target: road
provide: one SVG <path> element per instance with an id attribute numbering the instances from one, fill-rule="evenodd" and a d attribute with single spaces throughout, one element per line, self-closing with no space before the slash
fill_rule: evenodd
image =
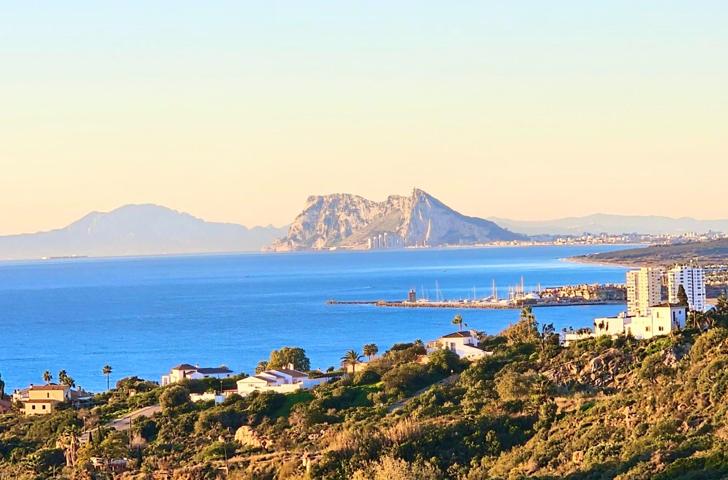
<path id="1" fill-rule="evenodd" d="M 117 419 L 112 420 L 105 425 L 108 427 L 113 428 L 118 431 L 124 431 L 128 430 L 131 423 L 140 418 L 146 417 L 150 417 L 161 411 L 161 405 L 153 405 L 151 406 L 141 408 L 129 413 Z"/>

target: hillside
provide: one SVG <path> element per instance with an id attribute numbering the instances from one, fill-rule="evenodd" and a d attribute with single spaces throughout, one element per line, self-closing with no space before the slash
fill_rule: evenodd
<path id="1" fill-rule="evenodd" d="M 44 232 L 5 236 L 0 237 L 0 259 L 27 259 L 58 256 L 116 256 L 223 252 L 259 251 L 280 235 L 282 230 L 271 226 L 250 228 L 234 224 L 207 222 L 188 214 L 157 205 L 146 204 L 142 205 L 127 205 L 109 212 L 94 212 L 63 228 Z"/>
<path id="2" fill-rule="evenodd" d="M 163 388 L 137 379 L 122 380 L 111 392 L 95 396 L 92 410 L 61 410 L 51 415 L 29 418 L 14 414 L 0 415 L 0 474 L 19 479 L 44 478 L 53 471 L 63 472 L 63 478 L 93 478 L 87 473 L 103 474 L 91 465 L 91 458 L 130 458 L 125 479 L 149 478 L 144 472 L 154 472 L 172 479 L 379 480 L 582 479 L 657 480 L 678 479 L 720 479 L 728 476 L 728 313 L 725 298 L 701 331 L 692 327 L 671 335 L 640 341 L 628 337 L 587 339 L 566 348 L 558 346 L 558 337 L 523 316 L 498 336 L 481 336 L 481 347 L 494 353 L 472 363 L 461 363 L 450 350 L 430 352 L 426 365 L 417 361 L 425 351 L 422 343 L 397 344 L 357 373 L 315 388 L 286 395 L 269 392 L 242 397 L 233 395 L 216 407 L 212 402 L 190 403 L 189 392 L 201 393 L 221 386 L 218 380 L 194 380 Z M 131 432 L 94 428 L 91 442 L 75 447 L 72 465 L 66 467 L 64 458 L 82 425 L 101 425 L 132 410 L 161 402 L 161 410 L 151 418 L 136 420 Z M 232 388 L 235 379 L 227 379 L 221 387 Z"/>
<path id="3" fill-rule="evenodd" d="M 409 197 L 392 195 L 381 203 L 350 194 L 337 194 L 309 197 L 303 210 L 291 224 L 287 235 L 273 244 L 270 249 L 274 251 L 319 250 L 336 248 L 362 249 L 371 247 L 383 248 L 418 246 L 470 245 L 501 241 L 508 241 L 526 239 L 523 235 L 510 232 L 487 220 L 460 214 L 422 190 L 415 189 Z"/>
<path id="4" fill-rule="evenodd" d="M 677 235 L 692 232 L 704 233 L 709 231 L 728 232 L 728 219 L 708 220 L 702 220 L 688 217 L 676 218 L 659 216 L 616 215 L 608 214 L 594 214 L 580 217 L 571 217 L 548 220 L 531 221 L 525 220 L 516 220 L 494 217 L 489 219 L 512 231 L 530 235 L 580 235 L 586 233 L 598 234 L 604 233 L 617 235 L 631 233 L 659 235 Z"/>
<path id="5" fill-rule="evenodd" d="M 698 242 L 674 245 L 659 245 L 606 252 L 578 257 L 576 259 L 585 261 L 611 263 L 626 265 L 665 265 L 695 261 L 702 264 L 721 263 L 728 263 L 728 238 L 705 242 Z"/>

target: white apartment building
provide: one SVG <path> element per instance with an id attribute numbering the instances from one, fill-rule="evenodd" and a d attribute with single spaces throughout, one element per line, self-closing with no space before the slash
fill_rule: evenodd
<path id="1" fill-rule="evenodd" d="M 638 270 L 628 271 L 626 276 L 628 316 L 648 316 L 651 307 L 662 303 L 662 279 L 663 271 L 661 268 L 643 267 Z"/>
<path id="2" fill-rule="evenodd" d="M 594 320 L 594 336 L 607 335 L 631 334 L 635 339 L 648 339 L 657 336 L 665 335 L 685 327 L 686 323 L 687 312 L 685 307 L 667 304 L 650 307 L 649 315 L 637 316 L 627 316 L 622 314 L 616 317 L 598 318 Z"/>
<path id="3" fill-rule="evenodd" d="M 699 311 L 705 311 L 706 307 L 706 294 L 704 272 L 701 267 L 681 265 L 676 265 L 668 270 L 667 274 L 668 282 L 668 301 L 671 303 L 679 303 L 678 294 L 680 285 L 682 285 L 686 293 L 690 310 Z"/>
<path id="4" fill-rule="evenodd" d="M 622 313 L 614 317 L 603 317 L 594 319 L 594 330 L 584 329 L 565 333 L 562 337 L 562 343 L 567 346 L 576 341 L 588 338 L 603 336 L 615 337 L 630 334 L 637 339 L 647 339 L 668 334 L 675 330 L 679 330 L 685 327 L 687 318 L 687 309 L 682 306 L 664 304 L 650 307 L 648 315 L 632 316 Z"/>

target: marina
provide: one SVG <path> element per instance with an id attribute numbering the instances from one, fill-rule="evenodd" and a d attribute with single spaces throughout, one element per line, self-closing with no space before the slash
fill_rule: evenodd
<path id="1" fill-rule="evenodd" d="M 494 280 L 492 284 L 492 292 L 490 296 L 483 298 L 478 298 L 473 287 L 473 298 L 443 299 L 438 282 L 435 289 L 435 301 L 428 298 L 418 298 L 416 289 L 410 289 L 405 300 L 343 300 L 331 299 L 325 302 L 329 305 L 371 305 L 379 307 L 404 308 L 482 309 L 498 310 L 509 309 L 519 309 L 525 306 L 538 307 L 569 306 L 600 305 L 613 305 L 624 304 L 626 300 L 626 290 L 623 284 L 588 284 L 541 288 L 540 284 L 535 291 L 525 292 L 523 276 L 519 285 L 509 289 L 507 298 L 499 298 Z"/>

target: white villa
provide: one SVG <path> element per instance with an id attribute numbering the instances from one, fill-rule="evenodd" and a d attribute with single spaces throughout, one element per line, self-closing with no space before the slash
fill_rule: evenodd
<path id="1" fill-rule="evenodd" d="M 631 316 L 623 312 L 614 317 L 604 317 L 594 319 L 594 330 L 582 329 L 572 332 L 567 332 L 563 335 L 562 342 L 566 347 L 573 342 L 584 339 L 607 335 L 613 337 L 630 334 L 637 339 L 647 339 L 667 334 L 685 327 L 687 318 L 687 307 L 670 304 L 664 304 L 650 307 L 647 315 L 637 316 Z"/>
<path id="2" fill-rule="evenodd" d="M 478 347 L 479 342 L 477 332 L 473 330 L 460 331 L 449 334 L 432 341 L 427 344 L 427 349 L 428 353 L 441 349 L 447 349 L 457 354 L 462 359 L 471 360 L 475 360 L 492 354 L 492 352 L 488 352 Z"/>
<path id="3" fill-rule="evenodd" d="M 215 378 L 219 379 L 228 378 L 233 375 L 233 371 L 224 365 L 219 367 L 205 368 L 188 364 L 182 364 L 172 368 L 169 374 L 162 376 L 161 385 L 164 386 L 180 382 L 185 379 L 194 379 Z"/>
<path id="4" fill-rule="evenodd" d="M 264 371 L 257 374 L 237 381 L 237 392 L 242 396 L 246 396 L 255 391 L 270 391 L 280 393 L 289 393 L 304 389 L 309 389 L 326 382 L 330 379 L 328 378 L 311 378 L 305 373 L 295 370 L 289 365 L 290 368 L 282 369 L 273 369 Z"/>

